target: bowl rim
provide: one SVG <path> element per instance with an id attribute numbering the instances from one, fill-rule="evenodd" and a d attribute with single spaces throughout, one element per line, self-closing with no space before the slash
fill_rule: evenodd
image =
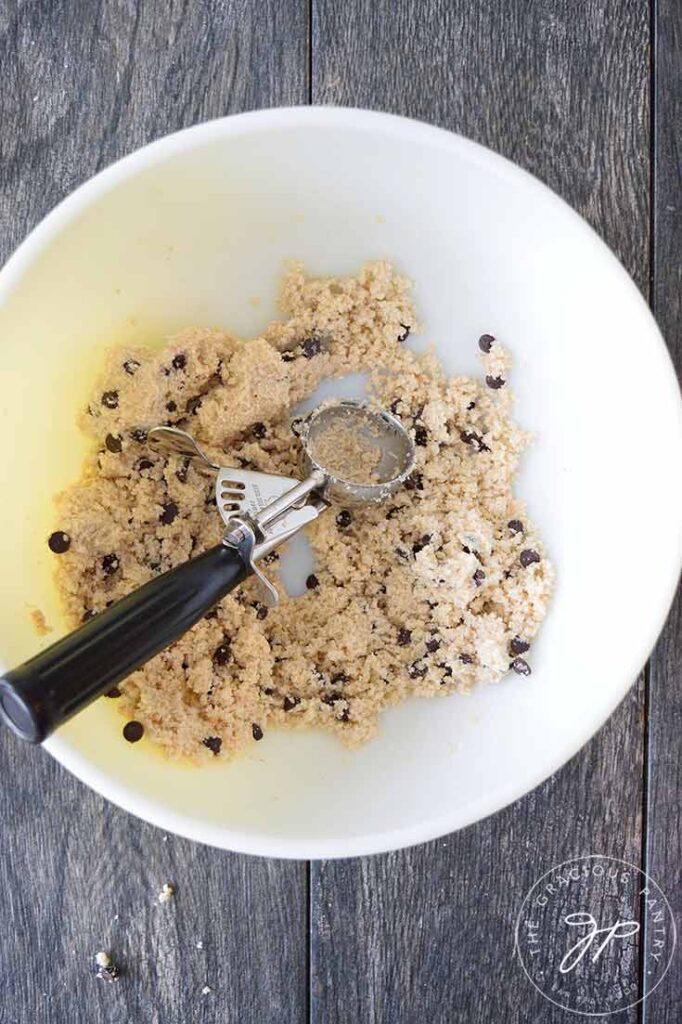
<path id="1" fill-rule="evenodd" d="M 574 209 L 534 175 L 497 153 L 452 131 L 398 115 L 349 107 L 297 106 L 272 108 L 229 115 L 174 132 L 141 147 L 94 175 L 71 192 L 33 228 L 0 270 L 0 306 L 9 297 L 35 259 L 79 215 L 109 191 L 125 181 L 175 155 L 222 138 L 304 126 L 335 127 L 389 135 L 419 145 L 461 152 L 467 159 L 515 185 L 530 188 L 567 214 L 592 247 L 596 246 L 616 270 L 624 287 L 649 320 L 652 336 L 664 365 L 667 361 L 671 401 L 677 400 L 682 426 L 682 399 L 670 353 L 643 296 L 611 249 Z M 551 764 L 545 763 L 530 779 L 514 782 L 418 824 L 349 837 L 294 838 L 244 831 L 210 823 L 171 810 L 140 794 L 94 766 L 58 733 L 43 744 L 50 754 L 81 781 L 121 808 L 158 827 L 196 841 L 235 852 L 290 859 L 330 859 L 386 852 L 427 842 L 481 820 L 524 796 L 566 764 L 599 730 L 630 691 L 657 640 L 675 595 L 682 566 L 682 528 L 677 553 L 667 579 L 661 582 L 656 606 L 655 627 L 640 639 L 638 658 L 633 658 L 632 675 L 617 687 L 606 707 L 587 718 L 581 734 L 558 746 Z M 682 430 L 677 443 L 682 454 Z"/>

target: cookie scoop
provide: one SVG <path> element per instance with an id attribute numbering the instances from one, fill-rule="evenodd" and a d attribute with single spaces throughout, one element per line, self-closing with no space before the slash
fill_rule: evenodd
<path id="1" fill-rule="evenodd" d="M 160 427 L 150 430 L 147 442 L 156 450 L 190 459 L 215 477 L 216 504 L 226 528 L 221 542 L 198 557 L 156 577 L 22 665 L 0 677 L 0 713 L 6 724 L 20 737 L 34 743 L 42 742 L 52 731 L 140 667 L 196 624 L 211 608 L 252 574 L 257 575 L 271 605 L 278 603 L 277 590 L 258 567 L 259 560 L 317 518 L 334 502 L 355 506 L 382 502 L 404 484 L 413 469 L 415 451 L 411 437 L 397 418 L 362 401 L 347 400 L 321 405 L 296 423 L 304 480 L 213 464 L 189 434 L 176 428 Z"/>

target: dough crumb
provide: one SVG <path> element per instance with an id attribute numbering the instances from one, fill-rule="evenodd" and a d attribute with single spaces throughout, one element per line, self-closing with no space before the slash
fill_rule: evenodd
<path id="1" fill-rule="evenodd" d="M 95 956 L 95 963 L 97 968 L 96 975 L 98 979 L 110 982 L 116 981 L 120 976 L 121 972 L 119 967 L 112 959 L 108 952 L 101 950 Z"/>
<path id="2" fill-rule="evenodd" d="M 37 635 L 44 636 L 53 632 L 53 628 L 46 621 L 44 613 L 39 608 L 35 608 L 30 611 L 30 617 L 32 621 L 33 627 Z"/>
<path id="3" fill-rule="evenodd" d="M 161 903 L 167 903 L 174 897 L 175 893 L 175 889 L 173 885 L 169 883 L 164 883 L 163 887 L 158 895 L 158 901 Z"/>
<path id="4" fill-rule="evenodd" d="M 211 987 L 207 985 L 205 985 L 202 989 L 201 994 L 204 996 L 211 993 L 212 991 Z"/>

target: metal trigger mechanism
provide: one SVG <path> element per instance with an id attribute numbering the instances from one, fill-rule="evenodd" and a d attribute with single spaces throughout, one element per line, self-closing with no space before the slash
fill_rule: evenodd
<path id="1" fill-rule="evenodd" d="M 198 469 L 215 474 L 215 501 L 226 528 L 222 543 L 237 551 L 242 561 L 258 578 L 265 592 L 265 600 L 271 607 L 278 603 L 278 591 L 259 567 L 257 562 L 319 516 L 334 501 L 350 506 L 381 503 L 404 483 L 414 467 L 415 453 L 413 440 L 396 417 L 361 400 L 341 400 L 319 406 L 297 422 L 296 432 L 302 449 L 303 480 L 249 469 L 220 466 L 205 454 L 191 435 L 175 427 L 156 427 L 149 431 L 148 440 L 154 450 L 176 455 L 194 463 Z M 344 463 L 339 454 L 352 433 L 353 447 L 367 455 L 369 465 L 359 476 L 357 466 Z"/>

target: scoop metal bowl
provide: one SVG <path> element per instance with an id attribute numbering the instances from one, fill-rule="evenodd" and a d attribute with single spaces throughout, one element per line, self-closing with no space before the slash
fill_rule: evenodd
<path id="1" fill-rule="evenodd" d="M 390 413 L 373 408 L 369 403 L 361 400 L 343 400 L 318 406 L 302 421 L 299 436 L 303 449 L 304 466 L 309 476 L 322 474 L 325 480 L 320 489 L 327 500 L 354 506 L 382 502 L 403 484 L 414 468 L 415 454 L 414 442 L 400 421 Z M 371 472 L 372 480 L 362 481 L 344 479 L 338 470 L 324 464 L 321 441 L 338 427 L 354 432 L 377 452 L 378 458 Z"/>

